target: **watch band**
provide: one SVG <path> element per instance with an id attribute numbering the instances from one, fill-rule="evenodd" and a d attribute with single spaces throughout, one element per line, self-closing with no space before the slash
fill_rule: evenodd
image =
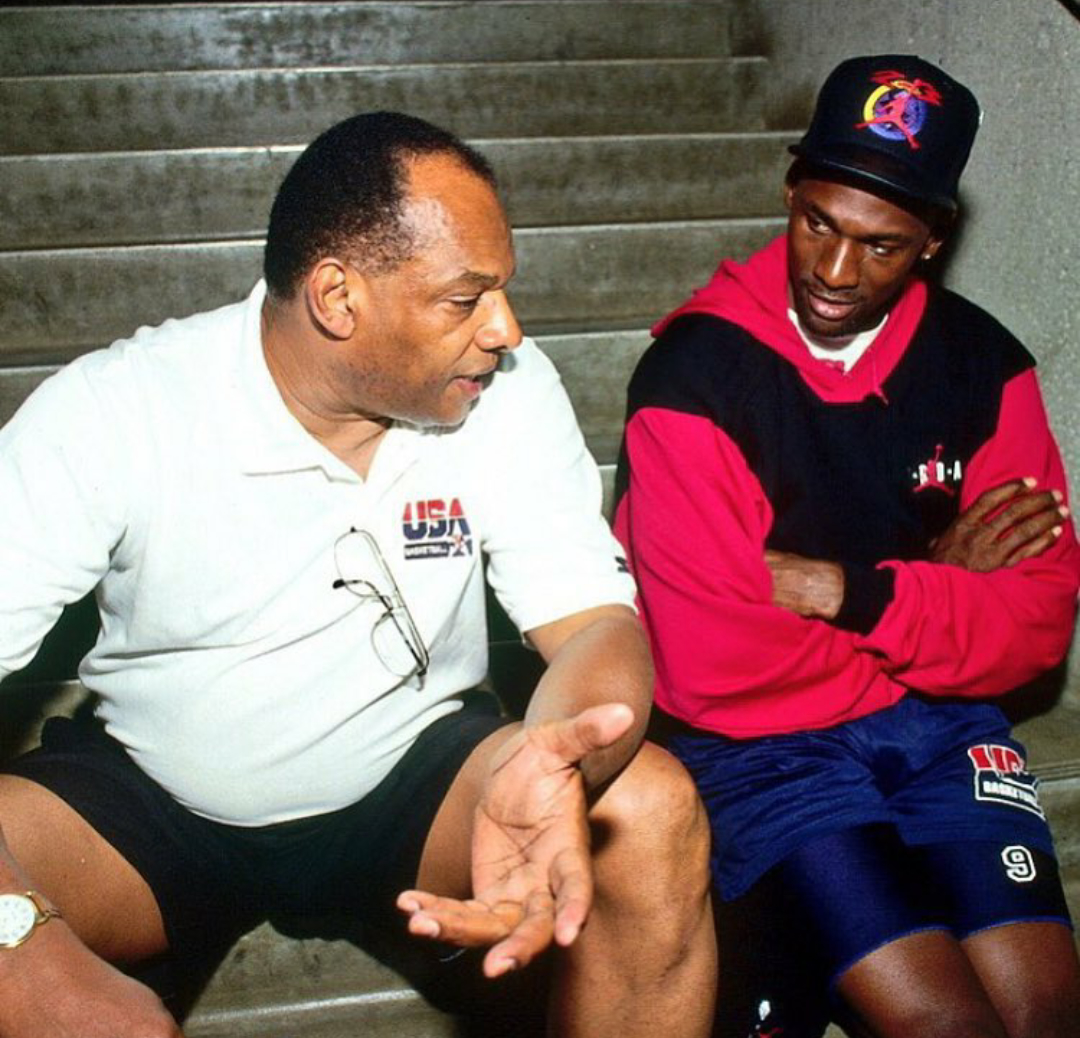
<path id="1" fill-rule="evenodd" d="M 26 930 L 16 937 L 8 940 L 0 940 L 0 950 L 16 948 L 26 942 L 40 926 L 52 919 L 61 917 L 61 912 L 57 908 L 46 902 L 42 895 L 34 891 L 25 891 L 21 893 L 0 895 L 3 898 L 24 899 L 30 902 L 34 912 L 33 918 Z"/>

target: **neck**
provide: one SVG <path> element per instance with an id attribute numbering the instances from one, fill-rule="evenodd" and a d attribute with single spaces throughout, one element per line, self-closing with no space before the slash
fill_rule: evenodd
<path id="1" fill-rule="evenodd" d="M 261 334 L 263 353 L 270 374 L 287 409 L 307 432 L 362 477 L 366 477 L 378 446 L 391 423 L 389 419 L 375 418 L 349 411 L 320 376 L 324 369 L 318 362 L 304 328 L 299 326 L 287 306 L 272 303 L 269 298 L 264 304 L 261 319 Z"/>

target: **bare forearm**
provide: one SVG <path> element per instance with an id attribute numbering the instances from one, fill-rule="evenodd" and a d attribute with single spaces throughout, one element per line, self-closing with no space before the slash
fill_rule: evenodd
<path id="1" fill-rule="evenodd" d="M 838 563 L 804 558 L 790 553 L 766 551 L 765 558 L 773 579 L 773 604 L 808 618 L 830 620 L 836 617 L 844 601 L 844 571 Z"/>
<path id="2" fill-rule="evenodd" d="M 613 607 L 600 612 L 559 643 L 557 649 L 550 651 L 543 631 L 530 632 L 530 637 L 547 659 L 549 665 L 532 698 L 525 717 L 526 726 L 572 717 L 588 707 L 610 703 L 623 703 L 633 711 L 634 720 L 627 732 L 610 746 L 589 754 L 580 764 L 587 786 L 591 789 L 607 781 L 631 759 L 641 741 L 647 722 L 652 697 L 653 669 L 646 637 L 635 615 L 627 608 Z"/>

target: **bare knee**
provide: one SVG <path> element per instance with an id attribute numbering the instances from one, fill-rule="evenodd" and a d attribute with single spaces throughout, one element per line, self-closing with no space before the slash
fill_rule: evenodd
<path id="1" fill-rule="evenodd" d="M 692 780 L 680 763 L 665 751 L 650 743 L 645 743 L 629 766 L 603 794 L 590 815 L 594 830 L 594 845 L 598 856 L 616 857 L 635 873 L 639 886 L 643 876 L 652 876 L 670 898 L 674 885 L 696 898 L 706 896 L 709 885 L 710 832 L 705 812 Z"/>

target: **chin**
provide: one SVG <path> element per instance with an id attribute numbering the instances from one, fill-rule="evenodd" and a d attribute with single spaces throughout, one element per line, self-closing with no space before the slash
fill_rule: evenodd
<path id="1" fill-rule="evenodd" d="M 442 413 L 403 417 L 403 420 L 417 427 L 431 429 L 452 429 L 462 424 L 472 409 L 472 404 L 453 413 Z"/>

